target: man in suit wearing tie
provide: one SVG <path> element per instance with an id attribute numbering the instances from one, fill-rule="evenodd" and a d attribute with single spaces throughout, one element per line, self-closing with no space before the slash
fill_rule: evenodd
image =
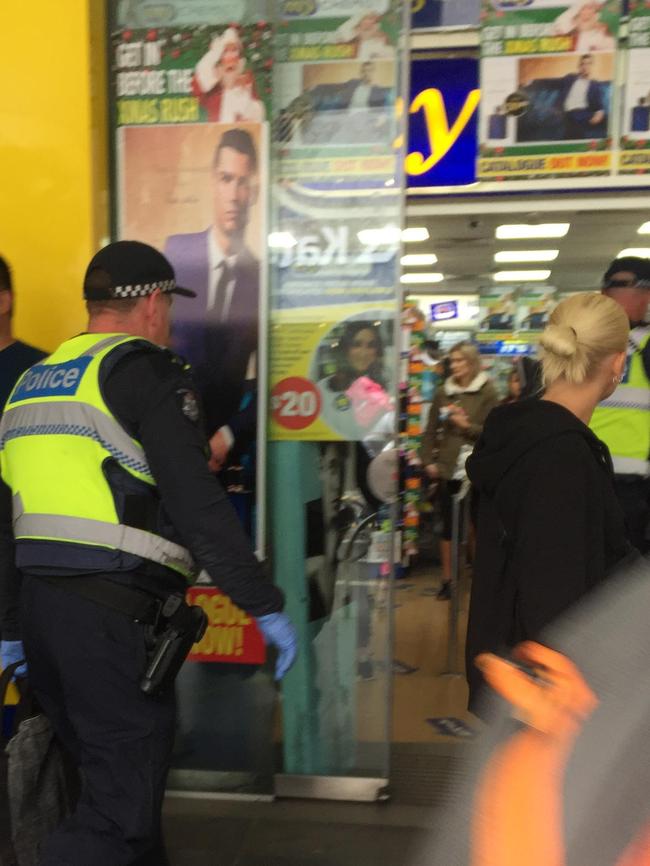
<path id="1" fill-rule="evenodd" d="M 193 305 L 180 302 L 173 309 L 173 348 L 192 364 L 199 389 L 203 398 L 212 454 L 212 468 L 220 469 L 231 450 L 242 451 L 254 440 L 256 431 L 255 367 L 258 336 L 260 262 L 245 245 L 245 235 L 251 207 L 257 199 L 258 158 L 253 138 L 246 129 L 230 128 L 222 136 L 215 149 L 211 171 L 213 222 L 205 231 L 171 236 L 166 241 L 164 252 L 174 269 L 179 282 L 198 293 Z"/>

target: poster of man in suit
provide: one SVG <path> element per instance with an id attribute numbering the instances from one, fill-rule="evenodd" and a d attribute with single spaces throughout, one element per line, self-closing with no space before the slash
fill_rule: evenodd
<path id="1" fill-rule="evenodd" d="M 481 21 L 481 106 L 479 124 L 480 151 L 478 169 L 480 179 L 491 180 L 607 175 L 612 171 L 616 158 L 613 140 L 617 121 L 614 101 L 619 29 L 622 7 L 620 0 L 484 0 Z"/>
<path id="2" fill-rule="evenodd" d="M 189 303 L 175 303 L 173 310 L 172 347 L 191 364 L 203 401 L 210 442 L 212 470 L 219 471 L 250 458 L 257 432 L 257 380 L 261 278 L 263 216 L 260 200 L 266 143 L 262 125 L 250 123 L 151 126 L 122 128 L 119 152 L 122 182 L 120 235 L 148 241 L 163 251 L 173 265 L 178 283 L 193 289 L 198 296 Z"/>

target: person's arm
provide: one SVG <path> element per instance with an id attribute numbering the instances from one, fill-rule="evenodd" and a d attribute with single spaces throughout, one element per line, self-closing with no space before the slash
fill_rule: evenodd
<path id="1" fill-rule="evenodd" d="M 193 94 L 198 97 L 208 93 L 220 83 L 221 79 L 221 74 L 218 66 L 223 50 L 222 37 L 215 37 L 212 41 L 209 49 L 197 63 L 192 81 Z"/>
<path id="2" fill-rule="evenodd" d="M 443 393 L 443 385 L 437 389 L 432 403 L 427 422 L 420 449 L 420 457 L 422 464 L 426 466 L 432 462 L 434 449 L 436 441 L 441 403 L 441 396 Z"/>
<path id="3" fill-rule="evenodd" d="M 575 25 L 576 12 L 574 7 L 570 7 L 558 16 L 555 20 L 552 26 L 552 32 L 556 35 L 567 35 L 573 32 Z"/>
<path id="4" fill-rule="evenodd" d="M 182 542 L 190 551 L 198 565 L 207 572 L 215 584 L 240 607 L 256 617 L 279 611 L 283 608 L 283 596 L 280 590 L 265 579 L 264 571 L 254 556 L 250 542 L 221 484 L 208 470 L 208 449 L 201 422 L 194 414 L 193 384 L 178 364 L 174 365 L 167 354 L 152 352 L 128 356 L 116 366 L 105 385 L 105 394 L 111 408 L 143 446 L 164 507 Z"/>
<path id="5" fill-rule="evenodd" d="M 4 482 L 0 479 L 0 636 L 3 641 L 15 641 L 20 640 L 21 634 L 19 618 L 19 602 L 21 583 L 21 575 L 15 564 L 15 545 L 12 528 L 12 512 L 11 491 Z"/>
<path id="6" fill-rule="evenodd" d="M 469 419 L 470 423 L 465 433 L 466 438 L 473 442 L 477 441 L 483 430 L 484 425 L 488 415 L 499 403 L 499 398 L 497 393 L 492 384 L 488 383 L 485 387 L 481 402 L 476 412 Z"/>
<path id="7" fill-rule="evenodd" d="M 597 125 L 603 122 L 606 116 L 605 112 L 604 87 L 598 82 L 592 82 L 590 89 L 590 98 L 589 96 L 590 109 L 593 113 L 589 121 L 591 125 Z"/>
<path id="8" fill-rule="evenodd" d="M 256 440 L 258 411 L 256 382 L 252 382 L 246 393 L 249 398 L 245 406 L 229 419 L 228 424 L 218 429 L 210 438 L 211 458 L 209 464 L 211 471 L 219 471 L 225 464 L 231 452 L 240 455 Z"/>
<path id="9" fill-rule="evenodd" d="M 523 495 L 516 505 L 515 545 L 510 565 L 517 584 L 517 604 L 516 617 L 522 634 L 527 638 L 536 638 L 541 630 L 581 597 L 589 588 L 604 577 L 604 563 L 597 547 L 603 545 L 603 505 L 596 474 L 601 471 L 587 445 L 578 436 L 568 435 L 555 440 L 550 447 L 539 449 L 539 458 Z"/>

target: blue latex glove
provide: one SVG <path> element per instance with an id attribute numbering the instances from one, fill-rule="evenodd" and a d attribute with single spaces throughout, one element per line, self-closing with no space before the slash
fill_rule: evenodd
<path id="1" fill-rule="evenodd" d="M 18 640 L 2 640 L 0 643 L 0 663 L 3 670 L 10 665 L 22 660 L 24 660 L 25 656 L 22 641 Z M 27 675 L 27 667 L 25 663 L 19 667 L 16 672 L 16 676 L 23 677 Z"/>
<path id="2" fill-rule="evenodd" d="M 257 617 L 257 622 L 267 645 L 275 646 L 279 652 L 276 663 L 275 680 L 281 680 L 294 663 L 297 654 L 298 644 L 298 639 L 295 629 L 288 616 L 282 612 L 278 612 Z"/>

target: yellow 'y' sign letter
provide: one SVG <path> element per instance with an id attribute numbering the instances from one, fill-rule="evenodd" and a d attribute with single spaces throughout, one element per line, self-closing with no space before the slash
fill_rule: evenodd
<path id="1" fill-rule="evenodd" d="M 423 108 L 430 151 L 430 155 L 426 159 L 422 153 L 415 151 L 406 156 L 406 172 L 411 175 L 421 175 L 432 169 L 450 150 L 466 127 L 477 108 L 482 94 L 478 88 L 469 92 L 461 111 L 450 129 L 449 121 L 442 93 L 437 89 L 431 88 L 423 91 L 416 96 L 410 107 L 410 113 L 414 114 Z"/>

